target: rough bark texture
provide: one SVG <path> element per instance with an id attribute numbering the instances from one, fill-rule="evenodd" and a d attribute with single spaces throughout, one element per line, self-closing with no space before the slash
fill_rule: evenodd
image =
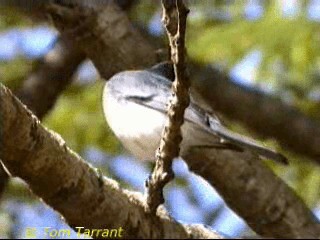
<path id="1" fill-rule="evenodd" d="M 1 198 L 5 190 L 9 177 L 7 173 L 0 162 L 0 198 Z M 3 151 L 2 145 L 2 143 L 0 147 Z M 1 151 L 0 153 L 1 155 Z"/>
<path id="2" fill-rule="evenodd" d="M 42 63 L 35 72 L 30 75 L 24 82 L 22 86 L 17 93 L 18 98 L 40 119 L 53 107 L 58 97 L 71 81 L 73 75 L 81 62 L 85 59 L 85 55 L 77 49 L 72 47 L 72 39 L 68 39 L 64 38 L 57 41 L 55 46 L 45 57 Z"/>
<path id="3" fill-rule="evenodd" d="M 162 0 L 163 14 L 163 22 L 166 29 L 170 44 L 171 60 L 173 64 L 174 73 L 175 77 L 172 86 L 172 97 L 169 101 L 168 105 L 167 114 L 168 118 L 163 129 L 159 148 L 156 153 L 156 162 L 152 173 L 147 183 L 148 189 L 147 205 L 151 212 L 155 212 L 158 206 L 164 203 L 163 193 L 163 189 L 167 183 L 174 179 L 174 174 L 172 168 L 173 159 L 179 156 L 180 148 L 180 144 L 182 140 L 181 127 L 184 122 L 184 114 L 186 109 L 190 103 L 189 89 L 190 87 L 190 81 L 186 73 L 185 54 L 185 38 L 187 15 L 189 11 L 185 6 L 182 0 L 170 1 L 172 0 Z M 171 31 L 172 28 L 176 28 L 176 31 Z"/>
<path id="4" fill-rule="evenodd" d="M 152 65 L 156 60 L 157 56 L 153 49 L 151 44 L 147 43 L 139 33 L 134 29 L 125 13 L 113 2 L 113 1 L 109 1 L 102 6 L 98 5 L 89 7 L 75 4 L 50 4 L 47 8 L 52 17 L 55 26 L 63 33 L 73 38 L 73 43 L 84 51 L 94 64 L 104 78 L 109 78 L 120 70 L 125 68 L 134 69 L 138 69 L 147 65 Z"/>
<path id="5" fill-rule="evenodd" d="M 192 171 L 206 179 L 220 194 L 228 205 L 243 218 L 252 229 L 261 236 L 275 238 L 320 238 L 320 224 L 304 203 L 290 188 L 255 156 L 248 152 L 242 153 L 231 152 L 227 150 L 223 151 L 199 149 L 194 149 L 186 158 L 187 163 Z"/>
<path id="6" fill-rule="evenodd" d="M 56 43 L 54 48 L 46 55 L 43 61 L 31 75 L 26 79 L 21 87 L 16 93 L 19 99 L 31 109 L 34 114 L 40 119 L 42 119 L 54 105 L 58 97 L 71 81 L 73 75 L 81 62 L 85 59 L 85 55 L 78 49 L 71 47 L 72 39 L 60 38 Z M 4 190 L 8 182 L 9 178 L 0 164 L 0 195 Z"/>
<path id="7" fill-rule="evenodd" d="M 58 97 L 71 81 L 73 75 L 76 71 L 79 65 L 85 58 L 85 54 L 80 49 L 73 46 L 73 38 L 66 36 L 59 38 L 56 42 L 54 48 L 43 58 L 42 62 L 32 74 L 26 79 L 21 87 L 16 93 L 18 97 L 23 103 L 27 105 L 38 118 L 41 119 L 49 112 L 54 105 Z M 47 19 L 47 15 L 45 10 L 46 2 L 35 0 L 30 3 L 29 1 L 21 0 L 15 1 L 2 1 L 0 6 L 5 7 L 3 11 L 20 11 L 30 17 L 35 21 L 42 21 Z M 0 197 L 4 191 L 9 178 L 5 170 L 0 165 Z M 133 0 L 120 0 L 116 3 L 121 9 L 126 10 L 137 2 Z"/>
<path id="8" fill-rule="evenodd" d="M 123 238 L 200 238 L 204 237 L 211 238 L 220 238 L 219 235 L 205 228 L 187 225 L 182 225 L 169 218 L 163 209 L 158 210 L 158 215 L 152 215 L 145 212 L 145 203 L 141 194 L 121 189 L 116 182 L 100 175 L 67 146 L 64 141 L 58 134 L 51 132 L 41 125 L 38 119 L 6 88 L 0 83 L 1 128 L 3 138 L 7 140 L 2 143 L 3 150 L 0 156 L 3 162 L 13 176 L 17 176 L 26 181 L 32 191 L 40 197 L 48 204 L 63 215 L 68 224 L 73 227 L 85 227 L 86 229 L 123 228 Z"/>

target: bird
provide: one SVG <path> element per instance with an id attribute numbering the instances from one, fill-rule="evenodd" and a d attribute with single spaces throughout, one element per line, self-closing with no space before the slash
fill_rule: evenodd
<path id="1" fill-rule="evenodd" d="M 103 89 L 102 100 L 103 110 L 105 118 L 109 126 L 116 136 L 128 151 L 136 158 L 143 161 L 151 161 L 155 159 L 155 154 L 160 144 L 161 136 L 167 117 L 167 109 L 169 100 L 172 95 L 171 87 L 175 77 L 174 76 L 173 66 L 171 62 L 166 61 L 157 64 L 150 68 L 142 70 L 129 70 L 120 72 L 111 77 L 105 84 Z M 256 154 L 263 159 L 269 159 L 282 164 L 288 164 L 287 158 L 283 155 L 272 149 L 266 147 L 251 138 L 232 131 L 222 124 L 218 117 L 213 113 L 205 110 L 195 103 L 191 95 L 189 106 L 185 109 L 184 122 L 181 128 L 182 140 L 180 147 L 180 157 L 184 158 L 192 148 L 197 147 L 224 149 L 232 151 L 243 151 L 248 150 Z"/>

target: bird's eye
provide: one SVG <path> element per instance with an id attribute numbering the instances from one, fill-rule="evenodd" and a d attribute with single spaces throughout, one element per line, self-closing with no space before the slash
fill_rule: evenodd
<path id="1" fill-rule="evenodd" d="M 136 102 L 148 102 L 152 100 L 154 96 L 155 95 L 150 95 L 148 96 L 129 96 L 125 97 L 126 100 Z"/>

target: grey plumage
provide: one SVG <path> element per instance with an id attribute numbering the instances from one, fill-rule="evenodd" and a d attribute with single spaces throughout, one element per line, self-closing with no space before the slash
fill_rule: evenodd
<path id="1" fill-rule="evenodd" d="M 155 152 L 159 145 L 161 134 L 166 118 L 166 112 L 168 101 L 172 93 L 171 86 L 174 76 L 171 65 L 167 63 L 162 63 L 143 71 L 127 71 L 116 74 L 105 85 L 103 96 L 103 106 L 106 118 L 112 130 L 128 150 L 134 155 L 142 160 L 154 160 Z M 183 139 L 181 146 L 180 155 L 183 157 L 193 146 L 202 147 L 223 148 L 235 151 L 249 150 L 259 155 L 260 157 L 274 160 L 278 162 L 286 164 L 287 160 L 283 155 L 265 147 L 253 140 L 249 138 L 231 131 L 221 124 L 217 117 L 207 112 L 195 104 L 191 97 L 191 102 L 185 113 L 185 122 L 182 128 L 182 133 Z"/>

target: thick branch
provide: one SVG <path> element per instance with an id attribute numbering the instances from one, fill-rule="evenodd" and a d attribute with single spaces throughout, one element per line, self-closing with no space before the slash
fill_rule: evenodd
<path id="1" fill-rule="evenodd" d="M 54 2 L 56 0 L 49 0 L 45 1 L 41 0 L 31 0 L 33 1 L 25 0 L 1 0 L 0 2 L 1 12 L 3 9 L 3 13 L 7 13 L 11 11 L 9 10 L 19 11 L 25 15 L 32 18 L 35 21 L 41 21 L 48 20 L 47 12 L 45 11 L 47 6 L 50 2 Z M 137 0 L 116 0 L 116 4 L 123 10 L 128 10 L 137 3 Z M 91 1 L 85 0 L 75 0 L 83 6 L 102 6 L 106 4 L 106 0 L 99 1 L 95 0 Z"/>
<path id="2" fill-rule="evenodd" d="M 82 61 L 85 60 L 85 54 L 80 49 L 73 46 L 73 38 L 69 36 L 62 36 L 57 40 L 54 47 L 44 58 L 42 63 L 37 68 L 24 82 L 22 86 L 17 93 L 18 98 L 31 109 L 34 114 L 41 120 L 54 105 L 58 97 L 71 81 L 73 75 Z M 45 8 L 47 4 L 41 0 L 28 1 L 24 0 L 18 0 L 16 1 L 1 1 L 0 6 L 7 11 L 12 8 L 17 11 L 20 11 L 36 21 L 47 19 Z M 0 197 L 5 188 L 7 182 L 9 178 L 7 174 L 0 165 Z M 124 10 L 128 10 L 137 1 L 129 0 L 118 0 L 117 5 Z"/>
<path id="3" fill-rule="evenodd" d="M 9 179 L 8 173 L 5 170 L 0 161 L 0 198 L 1 198 L 5 190 L 5 188 Z M 1 143 L 2 139 L 0 134 L 0 141 L 1 139 L 0 144 L 1 149 L 0 151 L 3 151 L 2 145 L 2 141 Z"/>
<path id="4" fill-rule="evenodd" d="M 24 82 L 22 86 L 17 93 L 17 95 L 22 102 L 27 105 L 36 116 L 40 119 L 52 108 L 61 92 L 66 88 L 71 81 L 73 75 L 81 62 L 85 59 L 85 55 L 78 49 L 72 47 L 72 39 L 62 38 L 57 41 L 54 48 L 45 56 L 42 63 L 35 72 L 30 75 Z"/>
<path id="5" fill-rule="evenodd" d="M 123 228 L 124 238 L 182 238 L 201 237 L 214 238 L 220 236 L 202 227 L 182 225 L 169 218 L 163 209 L 159 211 L 157 216 L 148 214 L 144 209 L 145 204 L 140 194 L 121 189 L 115 181 L 101 176 L 68 147 L 58 134 L 49 131 L 41 125 L 37 118 L 20 103 L 11 93 L 8 89 L 0 85 L 1 126 L 2 137 L 7 140 L 2 142 L 2 151 L 0 157 L 10 173 L 21 178 L 27 182 L 32 191 L 40 197 L 48 204 L 63 215 L 69 225 L 73 227 L 84 227 L 88 229 Z"/>
<path id="6" fill-rule="evenodd" d="M 191 170 L 205 178 L 220 194 L 229 206 L 244 219 L 247 223 L 255 232 L 264 237 L 279 238 L 314 238 L 316 239 L 320 237 L 320 224 L 312 213 L 298 196 L 278 177 L 268 168 L 252 154 L 248 152 L 232 152 L 227 150 L 193 149 L 185 158 Z"/>
<path id="7" fill-rule="evenodd" d="M 71 39 L 59 38 L 54 47 L 44 58 L 42 63 L 37 68 L 23 83 L 22 87 L 17 91 L 17 95 L 22 102 L 27 105 L 38 118 L 41 120 L 54 105 L 58 97 L 71 81 L 72 77 L 78 66 L 85 58 L 85 55 L 78 49 L 71 47 L 72 43 Z M 7 182 L 9 178 L 0 164 L 0 193 L 4 191 Z"/>
<path id="8" fill-rule="evenodd" d="M 34 114 L 41 120 L 45 115 L 54 105 L 58 97 L 71 81 L 72 77 L 78 66 L 85 58 L 85 55 L 78 49 L 71 47 L 71 39 L 59 38 L 54 47 L 45 57 L 43 61 L 31 75 L 24 81 L 22 86 L 17 92 L 18 98 L 31 109 Z M 0 164 L 0 192 L 3 192 L 9 178 Z"/>
<path id="9" fill-rule="evenodd" d="M 153 50 L 152 46 L 145 41 L 139 32 L 136 31 L 131 24 L 125 12 L 120 9 L 113 1 L 107 1 L 102 5 L 91 3 L 89 8 L 86 4 L 78 3 L 70 0 L 65 6 L 59 1 L 52 1 L 58 4 L 49 4 L 47 8 L 50 13 L 55 25 L 62 33 L 72 37 L 74 45 L 82 49 L 92 61 L 103 77 L 108 78 L 123 69 L 138 69 L 143 66 L 150 65 L 156 62 L 157 55 Z"/>
<path id="10" fill-rule="evenodd" d="M 217 70 L 210 67 L 204 68 L 200 66 L 194 66 L 194 72 L 198 73 L 194 78 L 192 94 L 195 96 L 195 99 L 200 100 L 211 108 L 221 112 L 226 116 L 237 121 L 239 121 L 262 137 L 277 139 L 280 144 L 285 148 L 299 154 L 307 156 L 320 164 L 320 123 L 313 120 L 306 116 L 295 108 L 284 103 L 278 99 L 253 89 L 244 87 L 232 82 L 230 78 L 225 74 Z"/>

